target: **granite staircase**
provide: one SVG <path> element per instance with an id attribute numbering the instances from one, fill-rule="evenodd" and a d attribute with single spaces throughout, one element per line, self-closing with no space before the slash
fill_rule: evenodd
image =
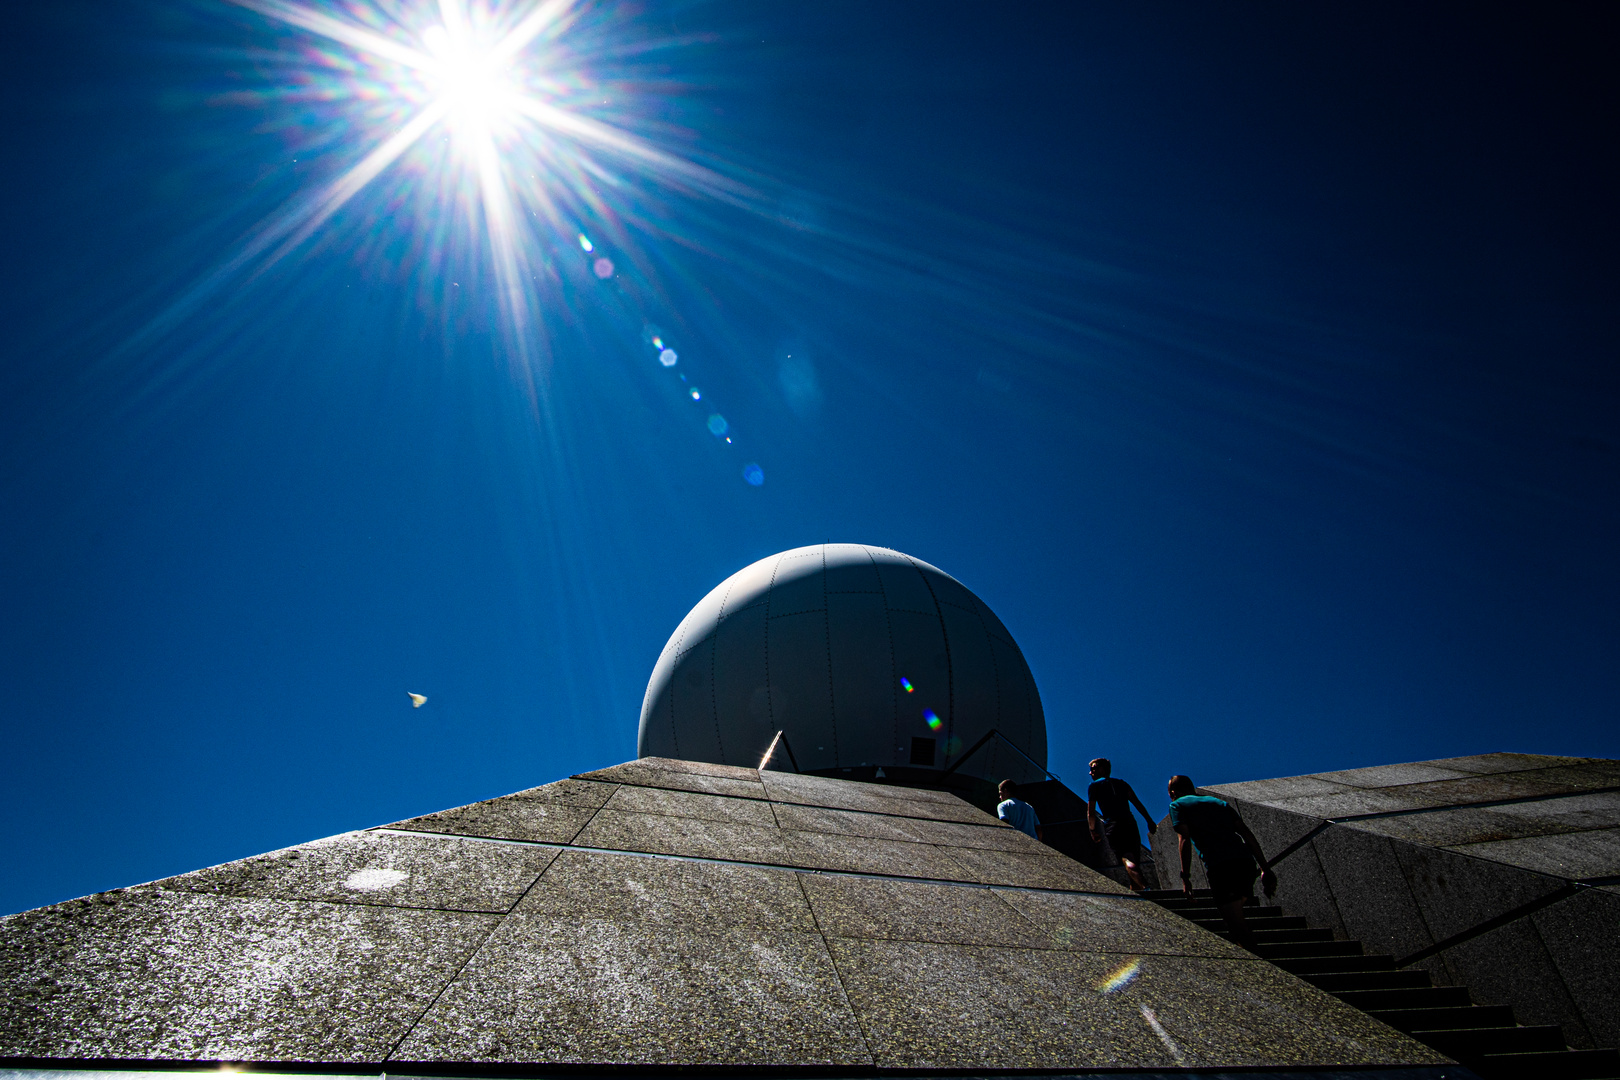
<path id="1" fill-rule="evenodd" d="M 1367 955 L 1360 942 L 1335 940 L 1331 931 L 1309 927 L 1303 918 L 1288 915 L 1276 906 L 1247 907 L 1246 920 L 1254 939 L 1251 952 L 1465 1065 L 1485 1080 L 1552 1078 L 1620 1078 L 1620 1051 L 1570 1049 L 1557 1026 L 1519 1025 L 1508 1006 L 1474 1004 L 1465 986 L 1435 986 L 1426 970 L 1395 967 L 1391 955 Z M 1231 938 L 1208 890 L 1197 890 L 1189 900 L 1178 890 L 1153 890 L 1143 896 L 1221 936 Z"/>

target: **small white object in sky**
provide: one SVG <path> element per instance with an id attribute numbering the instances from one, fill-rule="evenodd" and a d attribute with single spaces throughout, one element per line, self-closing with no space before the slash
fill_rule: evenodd
<path id="1" fill-rule="evenodd" d="M 408 692 L 413 708 L 419 708 L 426 703 L 427 697 L 424 695 Z"/>

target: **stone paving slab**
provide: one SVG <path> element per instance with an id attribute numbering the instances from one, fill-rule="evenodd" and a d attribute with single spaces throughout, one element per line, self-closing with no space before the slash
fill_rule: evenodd
<path id="1" fill-rule="evenodd" d="M 1041 947 L 1044 938 L 1040 930 L 991 889 L 983 888 L 825 875 L 803 874 L 802 882 L 821 933 L 838 937 L 927 941 L 932 942 Z"/>
<path id="2" fill-rule="evenodd" d="M 770 803 L 758 799 L 733 797 L 631 785 L 620 785 L 606 805 L 612 811 L 654 813 L 680 817 L 774 827 L 778 824 Z"/>
<path id="3" fill-rule="evenodd" d="M 968 824 L 951 821 L 935 821 L 877 813 L 840 810 L 823 807 L 779 803 L 774 805 L 776 821 L 784 829 L 899 840 L 908 842 L 1029 852 L 1033 854 L 1050 853 L 1052 849 L 1018 831 L 995 822 L 986 815 L 983 824 Z"/>
<path id="4" fill-rule="evenodd" d="M 817 928 L 796 872 L 622 855 L 569 851 L 562 854 L 524 899 L 518 909 L 526 914 L 559 916 L 582 915 L 615 920 L 643 922 L 668 929 L 713 926 L 747 925 L 812 933 Z"/>
<path id="5" fill-rule="evenodd" d="M 1577 879 L 1613 876 L 1620 871 L 1620 827 L 1459 845 L 1450 849 L 1464 854 L 1562 878 Z"/>
<path id="6" fill-rule="evenodd" d="M 642 759 L 601 770 L 581 774 L 573 779 L 626 784 L 715 795 L 760 799 L 765 799 L 765 788 L 757 779 L 665 768 L 648 762 L 655 762 L 661 759 Z"/>
<path id="7" fill-rule="evenodd" d="M 497 915 L 216 896 L 143 887 L 31 911 L 0 920 L 0 1056 L 75 1058 L 148 1058 L 194 1060 L 381 1062 L 498 922 Z"/>
<path id="8" fill-rule="evenodd" d="M 984 824 L 990 816 L 977 808 L 949 794 L 849 781 L 842 781 L 765 771 L 761 775 L 765 788 L 773 802 L 915 817 L 930 820 L 958 821 L 973 824 Z"/>
<path id="9" fill-rule="evenodd" d="M 395 823 L 386 827 L 399 830 L 450 834 L 464 836 L 565 844 L 570 842 L 598 811 L 590 807 L 517 796 L 507 796 Z"/>
<path id="10" fill-rule="evenodd" d="M 598 808 L 605 804 L 618 786 L 611 783 L 565 778 L 565 779 L 514 793 L 506 798 L 522 798 L 590 808 Z"/>
<path id="11" fill-rule="evenodd" d="M 362 832 L 346 834 L 156 882 L 158 888 L 241 897 L 257 897 L 502 913 L 510 909 L 555 858 L 557 849 L 488 843 L 477 840 Z"/>
<path id="12" fill-rule="evenodd" d="M 1425 814 L 1379 818 L 1346 823 L 1350 827 L 1416 843 L 1447 847 L 1458 845 L 1583 831 L 1595 828 L 1620 827 L 1620 793 L 1596 795 L 1570 796 L 1557 799 L 1492 807 L 1462 807 Z M 1598 804 L 1583 806 L 1560 806 L 1577 801 Z M 1600 801 L 1611 802 L 1612 806 L 1602 805 Z"/>
<path id="13" fill-rule="evenodd" d="M 930 878 L 969 879 L 961 865 L 941 849 L 928 845 L 849 836 L 834 836 L 744 825 L 602 810 L 576 840 L 578 846 L 763 863 L 781 866 Z"/>
<path id="14" fill-rule="evenodd" d="M 829 946 L 877 1066 L 900 1068 L 1142 1068 L 1416 1064 L 1443 1063 L 1446 1059 L 1261 961 L 1087 953 L 915 942 L 830 938 Z"/>
<path id="15" fill-rule="evenodd" d="M 956 875 L 941 875 L 993 885 L 1033 887 L 1129 895 L 1129 888 L 1072 860 L 1054 853 L 1050 855 L 1034 855 L 1017 852 L 954 848 L 949 850 L 949 857 L 962 868 Z"/>
<path id="16" fill-rule="evenodd" d="M 1122 952 L 1238 959 L 1249 959 L 1247 951 L 1152 903 L 1130 897 L 1110 897 L 1082 894 L 996 889 L 997 895 L 1036 930 L 1028 943 L 1035 947 L 1092 952 Z"/>
<path id="17" fill-rule="evenodd" d="M 673 932 L 650 923 L 518 913 L 511 914 L 393 1055 L 394 1062 L 459 1062 L 675 1065 L 868 1065 L 872 1062 L 821 935 L 748 926 Z"/>
<path id="18" fill-rule="evenodd" d="M 711 763 L 650 756 L 636 759 L 633 764 L 649 768 L 746 781 L 758 781 L 760 777 L 759 769 Z"/>

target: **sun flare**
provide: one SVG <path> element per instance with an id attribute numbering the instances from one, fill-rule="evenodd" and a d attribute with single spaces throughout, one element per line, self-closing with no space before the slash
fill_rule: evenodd
<path id="1" fill-rule="evenodd" d="M 671 188 L 736 201 L 748 190 L 707 169 L 676 157 L 602 118 L 592 99 L 588 109 L 574 107 L 591 81 L 588 71 L 553 71 L 549 60 L 576 17 L 573 0 L 497 0 L 469 5 L 467 0 L 321 6 L 284 0 L 229 0 L 234 4 L 314 36 L 328 70 L 342 72 L 334 96 L 385 108 L 386 125 L 356 121 L 352 142 L 370 146 L 353 165 L 267 222 L 215 279 L 246 266 L 277 261 L 310 238 L 326 221 L 435 132 L 444 132 L 456 151 L 449 166 L 428 158 L 400 182 L 430 180 L 427 190 L 443 192 L 438 212 L 445 221 L 474 205 L 502 309 L 518 341 L 531 323 L 537 267 L 545 261 L 543 235 L 571 237 L 584 217 L 602 209 L 601 181 L 629 172 Z M 429 234 L 443 232 L 443 220 L 423 222 Z M 456 172 L 434 177 L 429 168 L 451 168 Z M 572 86 L 573 97 L 546 89 Z"/>

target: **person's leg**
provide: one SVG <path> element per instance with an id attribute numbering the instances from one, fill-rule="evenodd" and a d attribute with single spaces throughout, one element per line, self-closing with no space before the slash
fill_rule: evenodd
<path id="1" fill-rule="evenodd" d="M 1140 836 L 1133 822 L 1119 822 L 1110 826 L 1107 833 L 1110 846 L 1125 869 L 1132 889 L 1137 892 L 1145 891 L 1146 883 L 1138 868 L 1138 864 L 1141 860 L 1141 847 Z"/>
<path id="2" fill-rule="evenodd" d="M 1214 901 L 1235 943 L 1246 948 L 1251 948 L 1253 939 L 1245 920 L 1244 908 L 1252 893 L 1252 884 L 1255 872 L 1253 865 L 1222 863 L 1206 867 Z"/>
<path id="3" fill-rule="evenodd" d="M 1252 944 L 1252 937 L 1246 925 L 1244 909 L 1247 897 L 1239 897 L 1220 904 L 1218 908 L 1235 943 L 1247 948 Z"/>
<path id="4" fill-rule="evenodd" d="M 1133 859 L 1121 856 L 1121 862 L 1125 869 L 1132 888 L 1137 892 L 1145 892 L 1147 887 L 1145 881 L 1138 868 L 1137 863 Z"/>

